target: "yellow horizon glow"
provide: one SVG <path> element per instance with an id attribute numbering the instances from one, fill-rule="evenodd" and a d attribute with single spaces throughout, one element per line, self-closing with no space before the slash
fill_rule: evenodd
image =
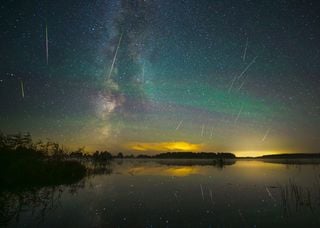
<path id="1" fill-rule="evenodd" d="M 233 153 L 238 157 L 256 157 L 264 155 L 280 154 L 287 153 L 291 153 L 287 151 L 273 150 L 244 150 L 242 151 L 234 151 Z"/>
<path id="2" fill-rule="evenodd" d="M 143 152 L 150 152 L 151 155 L 155 153 L 151 152 L 195 152 L 193 153 L 202 152 L 220 152 L 216 150 L 211 150 L 204 144 L 200 144 L 192 143 L 185 141 L 172 141 L 170 142 L 167 141 L 163 142 L 133 142 L 125 144 L 123 149 L 130 151 L 125 151 L 128 153 L 133 150 Z M 237 157 L 258 157 L 263 155 L 282 154 L 286 154 L 295 153 L 295 151 L 289 150 L 230 150 L 229 152 L 232 153 Z M 97 150 L 101 151 L 102 150 L 109 150 L 100 146 L 98 147 L 95 145 L 86 144 L 84 148 L 85 153 L 90 154 L 94 153 Z M 75 144 L 68 144 L 63 147 L 69 152 L 71 152 L 81 148 L 81 145 Z M 119 149 L 112 152 L 122 151 Z M 224 151 L 228 152 L 227 150 L 220 150 Z"/>
<path id="3" fill-rule="evenodd" d="M 191 143 L 184 141 L 177 141 L 175 142 L 159 142 L 155 143 L 139 142 L 129 144 L 128 148 L 134 150 L 139 151 L 191 151 L 199 151 L 203 148 L 202 144 L 197 144 Z"/>

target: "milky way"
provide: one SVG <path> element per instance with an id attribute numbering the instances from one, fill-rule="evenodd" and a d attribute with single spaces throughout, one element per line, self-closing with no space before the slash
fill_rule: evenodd
<path id="1" fill-rule="evenodd" d="M 319 152 L 320 104 L 319 95 L 320 51 L 319 6 L 316 1 L 308 1 L 303 4 L 298 1 L 213 1 L 183 0 L 171 1 L 161 0 L 58 1 L 8 1 L 0 4 L 1 33 L 0 80 L 0 130 L 7 133 L 30 131 L 34 138 L 49 138 L 72 148 L 86 146 L 86 151 L 103 150 L 130 153 L 150 153 L 162 151 L 230 151 L 242 155 L 272 152 Z"/>

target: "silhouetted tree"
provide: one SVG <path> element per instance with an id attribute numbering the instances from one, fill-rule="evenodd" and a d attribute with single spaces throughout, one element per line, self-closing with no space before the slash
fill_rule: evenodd
<path id="1" fill-rule="evenodd" d="M 117 158 L 123 158 L 124 157 L 122 153 L 120 151 L 117 156 Z"/>
<path id="2" fill-rule="evenodd" d="M 106 151 L 102 152 L 96 151 L 92 156 L 93 159 L 97 161 L 107 161 L 112 159 L 112 155 L 108 152 Z"/>

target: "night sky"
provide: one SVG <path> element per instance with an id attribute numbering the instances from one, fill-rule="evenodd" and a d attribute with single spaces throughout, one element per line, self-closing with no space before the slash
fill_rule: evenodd
<path id="1" fill-rule="evenodd" d="M 60 143 L 72 149 L 85 146 L 85 151 L 107 150 L 113 153 L 122 152 L 126 154 L 157 153 L 164 151 L 229 151 L 241 156 L 289 152 L 320 152 L 320 9 L 318 1 L 288 0 L 257 1 L 229 0 L 223 1 L 205 0 L 89 0 L 21 1 L 8 0 L 0 2 L 0 130 L 6 133 L 31 132 L 34 139 L 49 139 Z"/>

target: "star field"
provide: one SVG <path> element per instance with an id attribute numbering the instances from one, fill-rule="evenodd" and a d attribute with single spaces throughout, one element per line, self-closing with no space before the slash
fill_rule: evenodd
<path id="1" fill-rule="evenodd" d="M 107 150 L 112 152 L 137 153 L 143 151 L 147 153 L 172 150 L 185 151 L 231 151 L 240 156 L 255 155 L 261 153 L 294 152 L 319 152 L 320 104 L 320 64 L 320 8 L 317 1 L 276 0 L 270 1 L 230 0 L 226 1 L 186 0 L 171 1 L 159 0 L 34 1 L 7 1 L 0 4 L 1 31 L 0 36 L 0 130 L 9 133 L 29 131 L 36 138 L 49 138 L 72 148 L 86 146 L 86 151 Z"/>

